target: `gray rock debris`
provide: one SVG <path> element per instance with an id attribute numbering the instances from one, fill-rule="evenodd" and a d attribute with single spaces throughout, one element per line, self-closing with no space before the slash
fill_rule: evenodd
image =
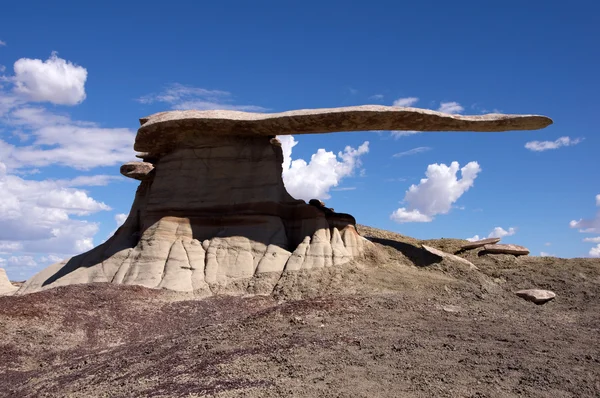
<path id="1" fill-rule="evenodd" d="M 534 303 L 540 305 L 545 303 L 555 298 L 556 294 L 552 291 L 539 289 L 525 289 L 527 290 L 522 290 L 515 292 L 516 295 L 526 300 Z"/>

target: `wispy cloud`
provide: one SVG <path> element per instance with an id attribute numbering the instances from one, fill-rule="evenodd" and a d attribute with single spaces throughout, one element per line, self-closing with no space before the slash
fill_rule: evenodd
<path id="1" fill-rule="evenodd" d="M 525 148 L 535 152 L 539 152 L 549 150 L 557 149 L 563 147 L 571 146 L 576 145 L 584 140 L 584 138 L 577 138 L 573 139 L 567 136 L 563 136 L 554 141 L 533 141 L 525 143 Z"/>
<path id="2" fill-rule="evenodd" d="M 390 132 L 393 138 L 397 139 L 401 137 L 408 136 L 421 133 L 421 131 L 403 131 L 395 130 Z"/>
<path id="3" fill-rule="evenodd" d="M 393 157 L 396 158 L 413 155 L 431 150 L 433 148 L 429 147 L 417 147 L 406 151 L 394 154 Z"/>
<path id="4" fill-rule="evenodd" d="M 0 47 L 8 45 L 7 44 L 7 43 L 1 40 L 0 41 Z"/>
<path id="5" fill-rule="evenodd" d="M 393 106 L 398 107 L 409 107 L 415 104 L 419 101 L 419 98 L 415 97 L 406 97 L 404 98 L 400 98 L 396 100 L 393 102 Z"/>
<path id="6" fill-rule="evenodd" d="M 369 97 L 370 100 L 376 100 L 378 101 L 383 100 L 384 96 L 383 94 L 375 94 Z"/>
<path id="7" fill-rule="evenodd" d="M 251 105 L 240 105 L 234 104 L 234 97 L 230 92 L 219 90 L 212 90 L 175 83 L 168 86 L 162 92 L 146 95 L 138 98 L 137 101 L 143 104 L 150 104 L 159 102 L 169 104 L 173 110 L 188 110 L 192 109 L 203 110 L 232 110 L 252 112 L 261 112 L 269 110 L 261 106 Z"/>
<path id="8" fill-rule="evenodd" d="M 583 242 L 600 243 L 600 236 L 596 237 L 588 238 L 584 238 L 583 241 Z"/>
<path id="9" fill-rule="evenodd" d="M 332 188 L 331 191 L 350 191 L 355 190 L 358 188 L 356 187 L 340 187 L 338 188 Z"/>

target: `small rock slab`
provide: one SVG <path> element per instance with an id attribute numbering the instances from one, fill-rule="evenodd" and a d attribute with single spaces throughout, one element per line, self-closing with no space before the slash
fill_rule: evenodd
<path id="1" fill-rule="evenodd" d="M 489 244 L 484 246 L 484 250 L 489 253 L 502 254 L 524 255 L 528 255 L 530 253 L 529 249 L 519 245 L 507 244 Z"/>
<path id="2" fill-rule="evenodd" d="M 555 298 L 556 294 L 552 291 L 539 289 L 525 289 L 527 290 L 522 290 L 515 292 L 516 295 L 526 300 L 534 303 L 540 305 L 545 303 Z"/>
<path id="3" fill-rule="evenodd" d="M 153 171 L 154 167 L 153 163 L 145 162 L 129 162 L 122 165 L 120 169 L 120 173 L 125 176 L 131 178 L 142 181 L 149 178 L 149 174 Z"/>
<path id="4" fill-rule="evenodd" d="M 445 258 L 459 262 L 466 265 L 471 269 L 478 269 L 474 264 L 467 260 L 458 256 L 439 250 L 429 246 L 423 245 L 422 244 L 422 248 L 428 252 L 432 254 L 441 258 Z"/>
<path id="5" fill-rule="evenodd" d="M 496 244 L 500 242 L 501 238 L 486 238 L 488 239 L 477 240 L 461 246 L 461 250 L 466 250 L 478 248 L 490 244 Z"/>

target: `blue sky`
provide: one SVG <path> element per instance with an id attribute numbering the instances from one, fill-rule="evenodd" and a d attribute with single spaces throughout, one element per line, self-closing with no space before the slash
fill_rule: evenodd
<path id="1" fill-rule="evenodd" d="M 503 242 L 526 245 L 536 256 L 543 252 L 562 257 L 600 256 L 600 195 L 597 115 L 599 108 L 600 26 L 597 22 L 600 5 L 593 1 L 425 2 L 258 1 L 182 2 L 103 2 L 92 5 L 71 1 L 49 3 L 35 1 L 6 4 L 0 16 L 0 155 L 0 262 L 12 279 L 24 279 L 55 260 L 85 250 L 106 240 L 129 210 L 137 183 L 118 174 L 120 164 L 133 158 L 132 141 L 141 116 L 176 108 L 219 108 L 272 112 L 296 109 L 372 104 L 405 105 L 464 114 L 503 113 L 543 114 L 553 118 L 555 124 L 540 131 L 499 133 L 421 133 L 402 135 L 386 132 L 345 133 L 294 137 L 285 143 L 292 153 L 284 178 L 293 194 L 324 197 L 328 206 L 354 215 L 361 223 L 421 238 L 504 235 Z M 306 183 L 317 174 L 326 184 L 316 187 Z M 353 150 L 338 157 L 347 145 Z"/>

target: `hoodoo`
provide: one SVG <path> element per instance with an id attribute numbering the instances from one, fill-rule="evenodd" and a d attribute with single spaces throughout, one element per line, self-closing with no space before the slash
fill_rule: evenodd
<path id="1" fill-rule="evenodd" d="M 548 117 L 531 115 L 502 115 L 460 116 L 419 109 L 378 106 L 359 106 L 343 108 L 307 110 L 268 114 L 229 111 L 177 111 L 160 113 L 141 119 L 134 147 L 144 162 L 128 162 L 120 168 L 122 174 L 140 181 L 128 218 L 109 240 L 92 250 L 51 266 L 28 280 L 16 294 L 23 294 L 68 284 L 99 282 L 140 285 L 209 295 L 219 293 L 241 294 L 245 293 L 270 294 L 284 272 L 336 266 L 361 259 L 369 242 L 357 233 L 353 216 L 323 207 L 310 205 L 289 195 L 282 180 L 282 149 L 276 135 L 375 130 L 471 131 L 491 132 L 540 129 L 553 123 Z"/>

